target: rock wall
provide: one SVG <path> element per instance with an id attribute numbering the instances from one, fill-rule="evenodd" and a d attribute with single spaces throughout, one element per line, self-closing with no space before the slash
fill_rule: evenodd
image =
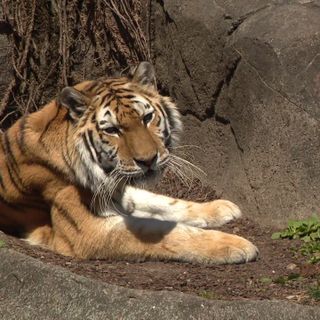
<path id="1" fill-rule="evenodd" d="M 320 214 L 320 145 L 319 108 L 320 94 L 320 1 L 215 1 L 203 0 L 193 1 L 179 0 L 174 1 L 152 1 L 151 27 L 152 53 L 162 89 L 176 99 L 184 116 L 185 128 L 184 144 L 201 146 L 192 150 L 196 161 L 207 173 L 207 180 L 222 196 L 240 204 L 244 212 L 257 220 L 270 224 L 285 223 L 288 219 Z"/>
<path id="2" fill-rule="evenodd" d="M 193 155 L 195 163 L 202 167 L 207 174 L 207 182 L 223 197 L 238 203 L 246 214 L 264 223 L 272 224 L 283 223 L 291 218 L 320 214 L 320 148 L 319 144 L 320 88 L 320 1 L 296 0 L 244 0 L 240 1 L 224 0 L 150 0 L 113 2 L 113 7 L 107 2 L 71 0 L 65 9 L 56 7 L 53 2 L 34 2 L 35 10 L 33 16 L 27 14 L 30 9 L 23 0 L 11 0 L 0 8 L 0 15 L 6 18 L 0 21 L 0 47 L 1 77 L 0 85 L 1 111 L 0 128 L 5 127 L 15 120 L 15 113 L 10 111 L 24 109 L 33 110 L 54 96 L 61 86 L 74 83 L 86 78 L 95 78 L 109 73 L 117 66 L 123 67 L 138 60 L 151 58 L 155 65 L 161 90 L 170 95 L 176 100 L 184 116 L 185 132 L 183 142 Z M 30 48 L 20 71 L 12 67 L 15 56 L 26 52 L 25 48 L 28 43 Z M 16 8 L 25 13 L 24 19 L 16 21 L 9 9 Z M 34 17 L 33 29 L 29 31 L 27 20 Z M 37 50 L 42 52 L 43 58 L 37 57 Z M 30 34 L 34 37 L 34 41 L 27 41 Z M 22 21 L 27 31 L 20 29 Z M 66 16 L 58 15 L 61 9 Z M 128 11 L 124 5 L 133 7 Z M 67 49 L 61 51 L 60 44 Z M 48 23 L 54 30 L 46 27 Z"/>

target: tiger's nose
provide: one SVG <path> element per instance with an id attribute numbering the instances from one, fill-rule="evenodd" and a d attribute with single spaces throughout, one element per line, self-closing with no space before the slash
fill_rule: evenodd
<path id="1" fill-rule="evenodd" d="M 157 161 L 158 157 L 157 153 L 156 155 L 153 156 L 148 158 L 149 159 L 141 159 L 133 158 L 133 159 L 138 166 L 142 169 L 150 169 L 154 167 Z"/>

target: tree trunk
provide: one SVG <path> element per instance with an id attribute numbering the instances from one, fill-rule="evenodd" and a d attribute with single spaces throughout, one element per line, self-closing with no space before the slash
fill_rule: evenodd
<path id="1" fill-rule="evenodd" d="M 0 83 L 1 92 L 0 119 L 0 128 L 5 129 L 22 114 L 33 111 L 55 96 L 61 88 L 84 80 L 111 74 L 125 68 L 142 60 L 150 60 L 150 52 L 148 42 L 145 35 L 148 28 L 147 23 L 143 23 L 148 14 L 149 0 L 143 0 L 44 0 L 40 1 L 32 0 L 2 0 L 0 28 L 0 60 L 8 62 L 1 66 L 1 73 L 4 77 Z"/>

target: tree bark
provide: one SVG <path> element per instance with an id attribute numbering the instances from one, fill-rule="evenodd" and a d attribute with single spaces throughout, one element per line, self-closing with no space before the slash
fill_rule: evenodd
<path id="1" fill-rule="evenodd" d="M 54 97 L 61 88 L 87 79 L 108 75 L 125 68 L 142 60 L 150 60 L 150 52 L 146 37 L 147 24 L 143 22 L 143 17 L 147 17 L 149 0 L 44 0 L 40 1 L 32 0 L 2 0 L 0 27 L 0 36 L 7 35 L 9 63 L 3 67 L 11 71 L 12 76 L 7 78 L 7 84 L 0 94 L 1 99 L 0 110 L 0 129 L 5 129 L 22 114 L 34 111 L 50 99 Z"/>

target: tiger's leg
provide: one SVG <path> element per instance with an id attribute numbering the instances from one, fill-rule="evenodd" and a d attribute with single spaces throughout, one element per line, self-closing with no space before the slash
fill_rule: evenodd
<path id="1" fill-rule="evenodd" d="M 163 220 L 173 221 L 182 223 L 203 228 L 208 228 L 220 226 L 232 220 L 241 216 L 241 212 L 238 206 L 231 202 L 226 200 L 216 200 L 203 203 L 199 203 L 172 198 L 165 196 L 152 193 L 148 191 L 128 186 L 125 190 L 124 194 L 120 201 L 122 206 L 132 215 L 138 217 L 148 217 Z"/>
<path id="2" fill-rule="evenodd" d="M 204 263 L 239 263 L 254 260 L 257 255 L 257 249 L 252 243 L 245 239 L 234 235 L 212 230 L 206 230 L 168 221 L 161 221 L 156 219 L 115 216 L 106 218 L 94 216 L 81 201 L 81 196 L 75 187 L 69 186 L 56 195 L 51 215 L 52 227 L 51 233 L 47 244 L 49 248 L 59 253 L 84 258 L 140 259 L 144 258 L 189 261 Z"/>

